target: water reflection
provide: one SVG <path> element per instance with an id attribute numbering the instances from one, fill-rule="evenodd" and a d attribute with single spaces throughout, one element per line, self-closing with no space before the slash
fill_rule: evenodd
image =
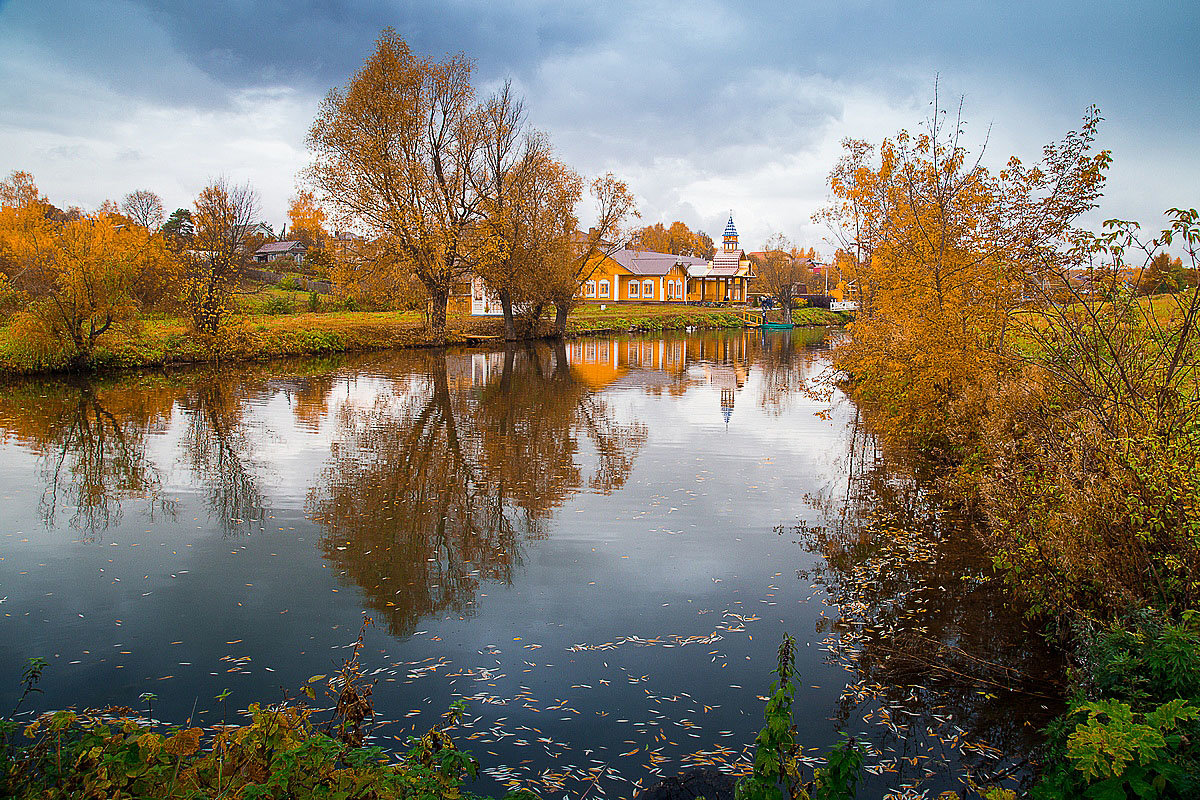
<path id="1" fill-rule="evenodd" d="M 387 622 L 368 644 L 382 714 L 420 730 L 456 696 L 474 697 L 480 717 L 471 743 L 501 782 L 540 774 L 546 794 L 591 791 L 678 767 L 713 763 L 740 770 L 761 720 L 760 699 L 781 633 L 804 634 L 800 728 L 808 745 L 828 747 L 836 725 L 871 734 L 874 789 L 919 782 L 935 791 L 956 786 L 963 764 L 990 777 L 1022 766 L 995 754 L 1032 752 L 1032 727 L 1054 708 L 1057 668 L 988 575 L 965 523 L 942 511 L 903 459 L 883 457 L 845 403 L 826 414 L 803 390 L 823 358 L 806 333 L 729 332 L 583 339 L 493 351 L 413 351 L 124 377 L 106 382 L 29 382 L 0 392 L 0 498 L 15 505 L 1 532 L 0 668 L 15 670 L 32 652 L 63 653 L 44 696 L 50 705 L 126 701 L 147 689 L 162 693 L 170 719 L 186 719 L 193 702 L 234 687 L 243 704 L 327 670 L 361 609 Z M 29 536 L 40 497 L 42 522 L 57 535 Z M 601 784 L 588 788 L 590 764 L 604 764 Z M 106 546 L 67 541 L 71 528 Z M 815 563 L 802 581 L 786 577 Z"/>
<path id="2" fill-rule="evenodd" d="M 70 515 L 66 523 L 86 540 L 98 540 L 105 530 L 121 521 L 123 499 L 141 499 L 151 520 L 174 513 L 174 502 L 163 494 L 160 470 L 147 458 L 146 444 L 149 433 L 167 421 L 176 391 L 160 385 L 117 386 L 76 381 L 16 385 L 0 393 L 0 429 L 5 439 L 12 439 L 36 454 L 44 487 L 38 511 L 46 527 L 55 527 L 64 513 Z"/>
<path id="3" fill-rule="evenodd" d="M 255 459 L 255 452 L 263 449 L 266 432 L 263 427 L 251 425 L 245 410 L 251 401 L 265 396 L 271 391 L 264 380 L 229 381 L 224 375 L 205 376 L 180 398 L 179 405 L 186 419 L 183 458 L 206 497 L 210 516 L 227 538 L 262 529 L 269 503 L 261 485 L 260 466 Z"/>
<path id="4" fill-rule="evenodd" d="M 944 508 L 901 454 L 882 453 L 857 416 L 850 432 L 848 482 L 808 498 L 822 513 L 824 524 L 793 529 L 802 545 L 824 556 L 821 565 L 801 576 L 826 587 L 840 615 L 822 622 L 831 651 L 854 670 L 856 680 L 848 685 L 839 702 L 836 716 L 843 725 L 861 718 L 874 724 L 873 742 L 880 755 L 877 768 L 892 786 L 898 773 L 901 786 L 971 776 L 981 784 L 1026 783 L 1032 773 L 1028 755 L 1037 752 L 1042 727 L 1061 710 L 1063 664 L 1057 651 L 1027 630 L 1021 609 L 1009 606 L 1009 593 L 984 556 L 969 518 Z"/>
<path id="5" fill-rule="evenodd" d="M 647 434 L 644 424 L 618 421 L 608 405 L 582 383 L 568 363 L 564 345 L 553 349 L 538 345 L 491 354 L 452 355 L 431 351 L 423 354 L 416 373 L 385 374 L 393 388 L 366 406 L 344 405 L 339 417 L 335 451 L 308 499 L 308 514 L 324 528 L 321 546 L 325 557 L 342 569 L 364 591 L 369 606 L 386 619 L 393 634 L 408 633 L 423 616 L 446 611 L 469 615 L 482 582 L 511 583 L 526 542 L 546 537 L 546 521 L 568 496 L 586 486 L 607 493 L 621 487 Z M 587 476 L 580 460 L 580 443 L 587 441 L 595 451 L 594 466 Z"/>
<path id="6" fill-rule="evenodd" d="M 822 350 L 813 346 L 823 340 L 825 332 L 819 329 L 802 329 L 789 336 L 777 336 L 762 330 L 758 343 L 758 365 L 761 372 L 759 400 L 761 407 L 773 416 L 778 416 L 788 409 L 795 398 L 804 396 L 809 390 L 809 380 L 813 374 L 820 371 L 819 363 L 824 354 Z"/>

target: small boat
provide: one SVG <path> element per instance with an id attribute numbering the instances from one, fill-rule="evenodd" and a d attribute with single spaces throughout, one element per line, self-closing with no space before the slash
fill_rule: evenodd
<path id="1" fill-rule="evenodd" d="M 754 327 L 761 328 L 765 330 L 789 330 L 795 327 L 793 323 L 777 322 L 770 321 L 765 315 L 759 312 L 743 311 L 741 317 L 743 322 L 746 327 Z"/>

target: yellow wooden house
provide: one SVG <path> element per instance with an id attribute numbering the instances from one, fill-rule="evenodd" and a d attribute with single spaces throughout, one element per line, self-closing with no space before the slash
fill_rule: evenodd
<path id="1" fill-rule="evenodd" d="M 580 296 L 588 302 L 684 302 L 686 287 L 689 279 L 688 268 L 698 264 L 707 265 L 704 259 L 631 249 L 622 249 L 598 258 L 592 273 L 580 288 Z"/>
<path id="2" fill-rule="evenodd" d="M 751 262 L 738 246 L 738 236 L 731 217 L 726 227 L 722 247 L 711 262 L 701 258 L 625 248 L 597 258 L 593 272 L 580 288 L 580 297 L 586 302 L 604 303 L 613 302 L 669 303 L 700 302 L 746 302 L 748 281 L 754 278 Z"/>

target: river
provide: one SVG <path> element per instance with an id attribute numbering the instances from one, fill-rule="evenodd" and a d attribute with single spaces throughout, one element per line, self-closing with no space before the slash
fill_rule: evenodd
<path id="1" fill-rule="evenodd" d="M 880 454 L 854 405 L 839 392 L 815 391 L 828 367 L 823 331 L 738 331 L 585 339 L 496 350 L 407 351 L 229 367 L 20 382 L 0 389 L 0 705 L 11 708 L 26 658 L 49 660 L 35 707 L 127 705 L 150 709 L 162 721 L 232 722 L 248 703 L 294 697 L 313 676 L 336 672 L 369 615 L 361 662 L 375 684 L 375 742 L 389 748 L 433 724 L 456 698 L 467 698 L 469 713 L 455 735 L 483 764 L 474 791 L 497 793 L 517 782 L 547 796 L 627 797 L 656 778 L 699 765 L 744 771 L 783 633 L 797 638 L 797 729 L 807 755 L 819 756 L 845 731 L 869 748 L 866 796 L 930 797 L 972 778 L 1013 787 L 1027 779 L 1040 728 L 1061 706 L 1062 664 L 1007 598 L 981 554 L 969 522 L 940 507 L 914 472 Z"/>

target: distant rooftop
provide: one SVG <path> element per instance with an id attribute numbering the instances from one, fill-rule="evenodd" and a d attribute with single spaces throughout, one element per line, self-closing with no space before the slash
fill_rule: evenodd
<path id="1" fill-rule="evenodd" d="M 282 241 L 280 242 L 269 242 L 262 245 L 256 252 L 266 254 L 286 252 L 298 246 L 302 248 L 307 249 L 305 245 L 298 241 Z"/>
<path id="2" fill-rule="evenodd" d="M 623 267 L 636 275 L 649 276 L 663 276 L 678 264 L 685 269 L 694 265 L 708 265 L 705 259 L 695 257 L 628 249 L 615 251 L 610 257 Z"/>

